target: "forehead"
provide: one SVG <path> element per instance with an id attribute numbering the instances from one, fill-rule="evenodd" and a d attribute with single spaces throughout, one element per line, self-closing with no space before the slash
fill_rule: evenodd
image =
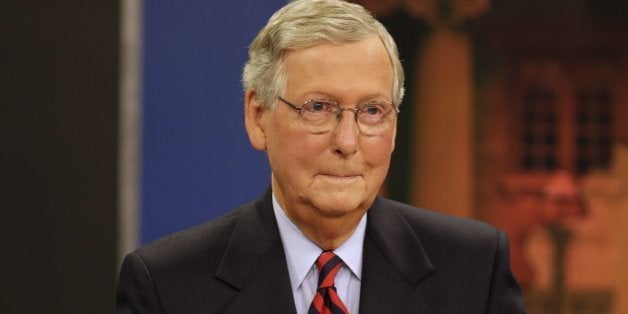
<path id="1" fill-rule="evenodd" d="M 349 43 L 332 43 L 326 42 L 315 45 L 308 48 L 289 51 L 284 57 L 284 73 L 286 80 L 286 92 L 299 96 L 310 93 L 319 93 L 328 94 L 332 96 L 348 94 L 382 94 L 389 97 L 392 91 L 392 66 L 386 50 L 378 36 L 374 35 L 363 40 Z"/>

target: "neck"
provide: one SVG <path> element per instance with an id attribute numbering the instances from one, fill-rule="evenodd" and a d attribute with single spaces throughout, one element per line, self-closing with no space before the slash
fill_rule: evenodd
<path id="1" fill-rule="evenodd" d="M 366 202 L 352 209 L 341 209 L 319 208 L 310 200 L 306 197 L 298 197 L 286 198 L 273 176 L 272 181 L 273 194 L 286 215 L 300 230 L 311 241 L 324 250 L 334 250 L 338 248 L 352 236 L 362 218 L 366 213 L 370 205 Z"/>
<path id="2" fill-rule="evenodd" d="M 365 212 L 363 211 L 349 214 L 338 217 L 302 217 L 298 215 L 291 214 L 285 210 L 287 215 L 304 234 L 309 239 L 324 250 L 334 250 L 339 247 L 351 237 L 356 229 Z M 307 211 L 312 213 L 312 210 Z"/>

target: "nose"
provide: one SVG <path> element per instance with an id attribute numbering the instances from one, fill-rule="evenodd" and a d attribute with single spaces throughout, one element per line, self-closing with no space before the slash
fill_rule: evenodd
<path id="1" fill-rule="evenodd" d="M 339 114 L 338 121 L 336 127 L 333 131 L 332 148 L 336 154 L 347 156 L 354 154 L 358 148 L 359 132 L 358 125 L 355 118 L 355 113 L 351 110 L 342 110 Z"/>

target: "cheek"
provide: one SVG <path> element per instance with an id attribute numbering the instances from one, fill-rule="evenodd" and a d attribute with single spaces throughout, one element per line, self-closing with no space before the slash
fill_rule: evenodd
<path id="1" fill-rule="evenodd" d="M 390 161 L 391 157 L 394 147 L 394 143 L 391 136 L 384 136 L 365 140 L 363 146 L 363 150 L 367 161 L 371 166 L 376 167 L 383 167 L 387 168 Z"/>
<path id="2" fill-rule="evenodd" d="M 269 141 L 268 150 L 268 154 L 271 161 L 275 166 L 288 169 L 292 172 L 300 172 L 307 169 L 315 168 L 318 164 L 317 160 L 326 146 L 322 137 L 318 137 L 292 130 L 286 129 L 280 130 L 278 127 L 273 133 Z"/>
<path id="3" fill-rule="evenodd" d="M 315 174 L 319 172 L 320 168 L 330 161 L 327 154 L 324 153 L 329 150 L 328 145 L 325 145 L 321 140 L 311 136 L 298 136 L 291 141 L 287 141 L 284 146 L 284 153 L 290 156 L 287 162 L 291 163 L 290 167 L 292 171 L 302 177 L 302 179 L 309 180 Z"/>

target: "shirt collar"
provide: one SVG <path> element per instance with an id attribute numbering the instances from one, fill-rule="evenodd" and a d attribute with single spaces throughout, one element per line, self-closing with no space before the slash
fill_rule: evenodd
<path id="1" fill-rule="evenodd" d="M 291 221 L 277 201 L 273 193 L 272 199 L 273 203 L 273 207 L 286 257 L 291 283 L 294 292 L 302 283 L 308 273 L 312 268 L 316 260 L 323 250 L 307 238 L 299 228 Z M 357 278 L 361 279 L 363 247 L 366 225 L 366 215 L 363 216 L 351 237 L 334 251 Z"/>

